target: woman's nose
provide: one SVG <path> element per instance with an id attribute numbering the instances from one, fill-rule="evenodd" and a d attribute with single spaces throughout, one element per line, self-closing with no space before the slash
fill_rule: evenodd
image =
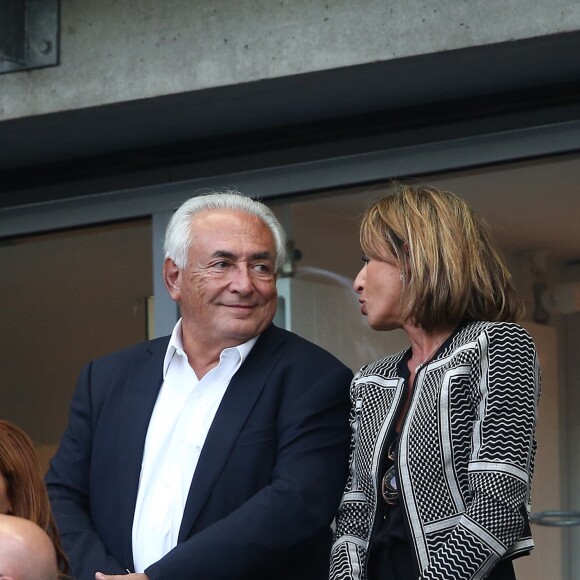
<path id="1" fill-rule="evenodd" d="M 363 266 L 355 278 L 353 284 L 353 288 L 355 292 L 360 293 L 362 292 L 364 288 L 365 270 L 365 266 Z"/>

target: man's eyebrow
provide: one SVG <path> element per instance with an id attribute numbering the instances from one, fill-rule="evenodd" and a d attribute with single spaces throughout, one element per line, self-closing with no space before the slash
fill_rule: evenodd
<path id="1" fill-rule="evenodd" d="M 239 257 L 235 253 L 223 250 L 216 250 L 211 256 L 211 258 L 226 258 L 231 260 L 235 260 Z M 253 254 L 251 257 L 254 260 L 273 260 L 273 256 L 272 252 L 266 251 Z"/>
<path id="2" fill-rule="evenodd" d="M 252 256 L 254 259 L 261 260 L 273 260 L 273 255 L 270 251 L 267 251 L 263 252 L 257 253 Z"/>
<path id="3" fill-rule="evenodd" d="M 233 260 L 235 260 L 237 256 L 234 253 L 222 250 L 217 250 L 209 257 L 214 258 L 227 258 Z"/>

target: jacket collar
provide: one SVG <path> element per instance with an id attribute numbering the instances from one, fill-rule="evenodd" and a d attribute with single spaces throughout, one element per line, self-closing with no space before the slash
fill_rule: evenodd
<path id="1" fill-rule="evenodd" d="M 281 355 L 280 348 L 284 341 L 284 333 L 271 324 L 260 337 L 246 360 L 231 380 L 206 438 L 187 499 L 178 540 L 180 542 L 186 538 L 202 508 L 209 497 L 216 481 L 231 452 L 237 438 L 262 391 L 264 388 L 272 367 L 276 364 Z"/>
<path id="2" fill-rule="evenodd" d="M 125 383 L 125 388 L 121 391 L 117 408 L 124 411 L 124 416 L 116 418 L 120 423 L 116 472 L 118 477 L 119 495 L 123 500 L 119 502 L 120 510 L 119 525 L 126 527 L 119 536 L 124 539 L 123 552 L 128 562 L 132 562 L 132 528 L 140 476 L 143 450 L 149 422 L 163 380 L 162 373 L 162 364 L 170 337 L 164 337 L 147 343 L 145 348 L 140 351 L 134 360 Z"/>

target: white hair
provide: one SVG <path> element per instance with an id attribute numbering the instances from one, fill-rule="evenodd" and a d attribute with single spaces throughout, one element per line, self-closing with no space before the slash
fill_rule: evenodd
<path id="1" fill-rule="evenodd" d="M 275 260 L 276 268 L 280 269 L 284 263 L 286 251 L 286 235 L 280 223 L 271 210 L 264 204 L 245 196 L 236 190 L 228 190 L 221 192 L 212 192 L 196 196 L 186 201 L 179 207 L 170 220 L 166 232 L 164 244 L 165 258 L 170 258 L 181 270 L 187 266 L 188 251 L 195 232 L 192 232 L 191 221 L 194 215 L 205 210 L 220 210 L 241 211 L 259 218 L 270 230 L 274 238 L 276 255 Z"/>

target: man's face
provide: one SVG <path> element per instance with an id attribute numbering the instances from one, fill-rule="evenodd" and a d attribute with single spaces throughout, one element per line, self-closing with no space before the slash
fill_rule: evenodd
<path id="1" fill-rule="evenodd" d="M 184 340 L 191 337 L 196 344 L 221 349 L 240 344 L 261 333 L 271 322 L 275 314 L 277 299 L 275 261 L 275 242 L 269 229 L 260 219 L 240 211 L 208 210 L 194 216 L 191 223 L 193 238 L 188 254 L 188 263 L 185 269 L 176 271 L 174 284 L 169 289 L 172 298 L 179 302 L 183 321 Z M 166 269 L 172 265 L 166 262 Z"/>

